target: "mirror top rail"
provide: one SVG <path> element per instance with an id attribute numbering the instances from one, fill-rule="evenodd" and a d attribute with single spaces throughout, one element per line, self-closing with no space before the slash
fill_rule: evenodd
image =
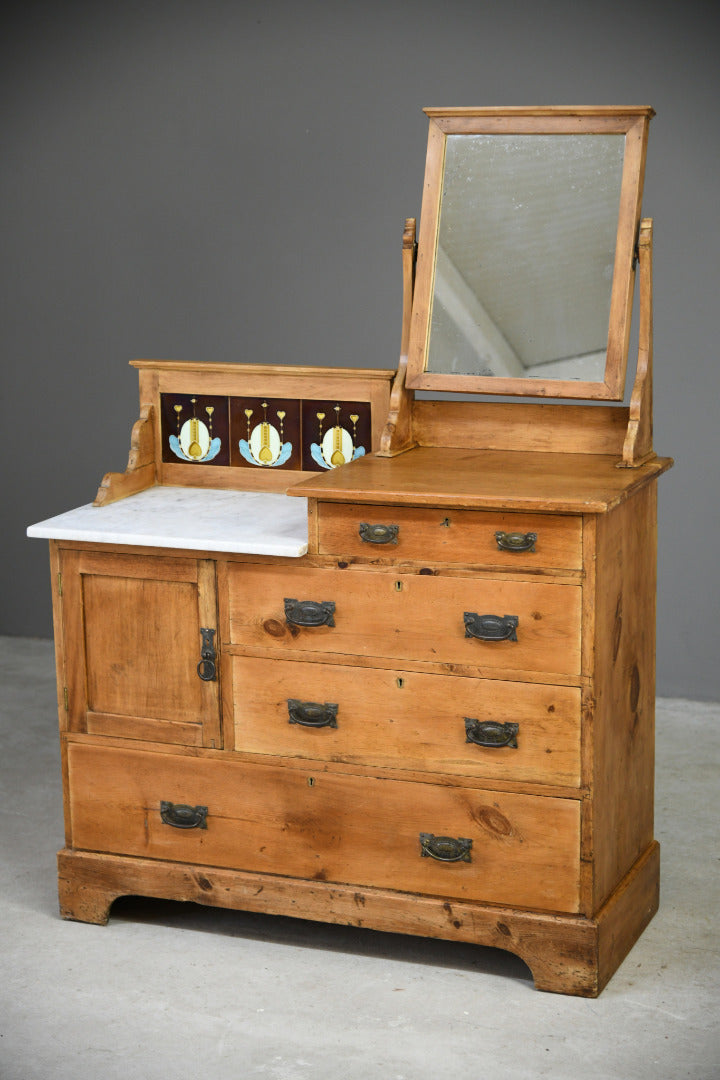
<path id="1" fill-rule="evenodd" d="M 481 107 L 463 106 L 459 107 L 426 107 L 422 111 L 441 128 L 450 127 L 454 133 L 510 130 L 514 133 L 522 133 L 524 121 L 527 121 L 527 130 L 533 133 L 558 130 L 567 131 L 572 129 L 572 124 L 581 124 L 587 132 L 614 132 L 623 133 L 634 123 L 644 119 L 648 121 L 656 114 L 652 106 L 537 106 Z"/>
<path id="2" fill-rule="evenodd" d="M 578 400 L 621 401 L 624 395 L 648 127 L 655 110 L 648 106 L 580 107 L 428 108 L 429 136 L 407 366 L 407 385 L 410 389 Z"/>

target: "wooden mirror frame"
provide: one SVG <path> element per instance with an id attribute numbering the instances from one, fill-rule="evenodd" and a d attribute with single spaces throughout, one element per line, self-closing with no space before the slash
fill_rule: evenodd
<path id="1" fill-rule="evenodd" d="M 622 401 L 625 389 L 636 259 L 649 122 L 655 111 L 649 107 L 605 107 L 465 108 L 425 108 L 430 121 L 408 357 L 406 386 L 411 389 L 451 392 L 570 399 Z M 625 140 L 607 346 L 605 377 L 603 382 L 428 373 L 427 363 L 446 143 L 448 134 L 581 134 L 624 134 Z"/>

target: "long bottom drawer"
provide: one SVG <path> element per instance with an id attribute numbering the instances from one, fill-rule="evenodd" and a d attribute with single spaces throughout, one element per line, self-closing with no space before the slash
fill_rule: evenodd
<path id="1" fill-rule="evenodd" d="M 393 889 L 543 910 L 577 912 L 579 904 L 580 803 L 576 800 L 517 794 L 283 767 L 119 749 L 81 743 L 68 748 L 72 845 L 76 849 L 132 855 Z"/>

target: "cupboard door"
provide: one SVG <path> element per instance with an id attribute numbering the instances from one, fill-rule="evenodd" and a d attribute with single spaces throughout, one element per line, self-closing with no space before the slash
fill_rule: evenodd
<path id="1" fill-rule="evenodd" d="M 64 551 L 62 561 L 63 591 L 63 619 L 67 658 L 66 680 L 69 730 L 160 742 L 215 747 L 221 747 L 217 657 L 212 663 L 208 649 L 218 647 L 214 564 L 211 560 L 127 555 L 86 551 Z"/>

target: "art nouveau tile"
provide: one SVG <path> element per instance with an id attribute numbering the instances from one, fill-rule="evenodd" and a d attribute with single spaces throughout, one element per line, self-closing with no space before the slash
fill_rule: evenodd
<path id="1" fill-rule="evenodd" d="M 224 396 L 161 394 L 161 414 L 162 460 L 166 462 L 211 465 L 226 465 L 230 464 L 228 398 Z"/>
<path id="2" fill-rule="evenodd" d="M 231 455 L 230 463 L 235 466 L 250 468 L 299 469 L 301 465 L 300 440 L 300 402 L 293 399 L 231 397 L 230 402 Z"/>
<path id="3" fill-rule="evenodd" d="M 304 470 L 318 471 L 332 469 L 364 455 L 371 451 L 371 411 L 369 403 L 330 400 L 303 401 L 302 405 L 303 443 L 302 466 Z"/>

